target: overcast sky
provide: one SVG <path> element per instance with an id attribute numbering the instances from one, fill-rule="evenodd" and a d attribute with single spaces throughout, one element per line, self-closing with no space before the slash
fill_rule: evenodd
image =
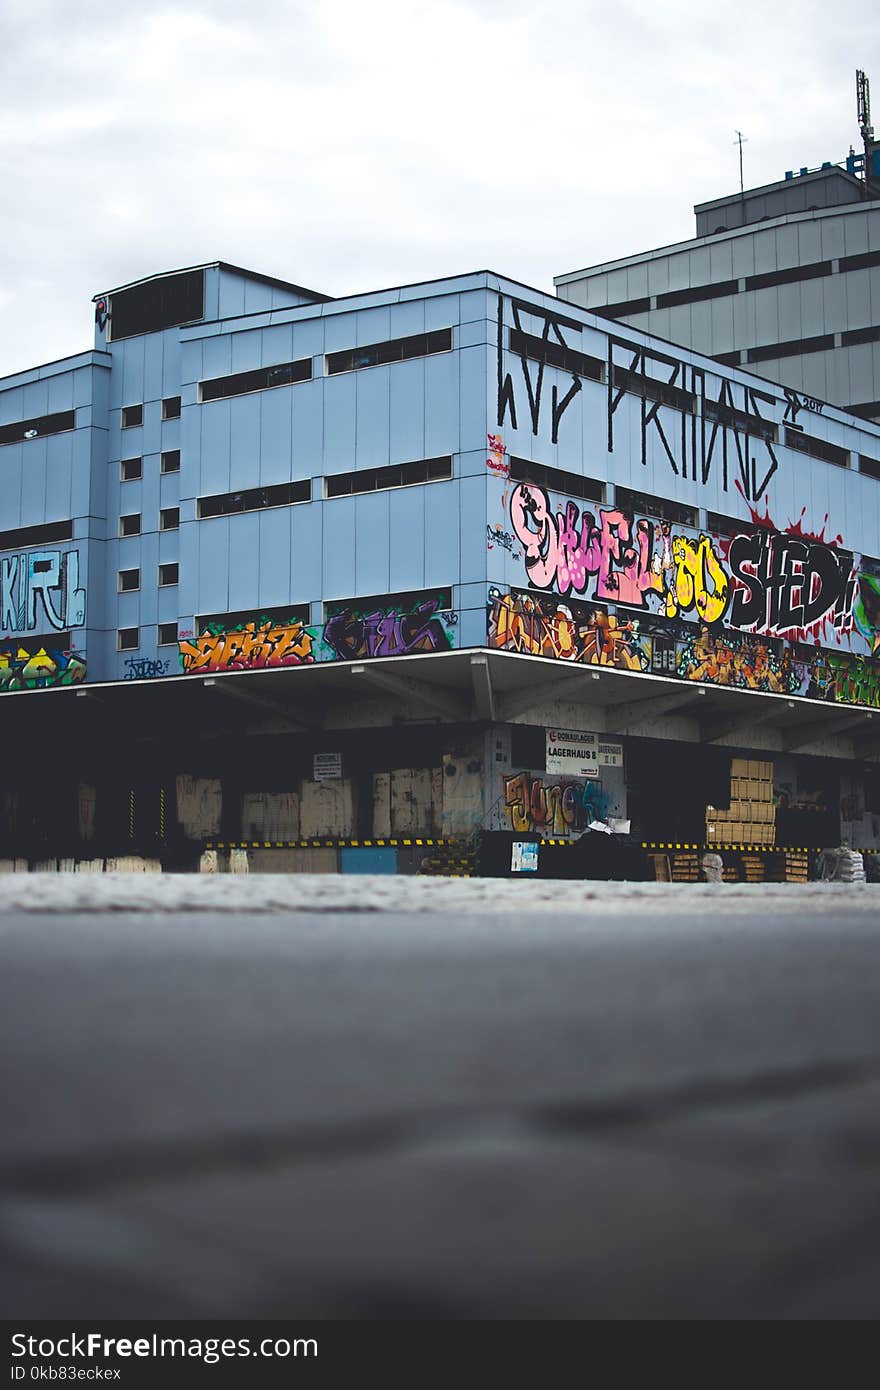
<path id="1" fill-rule="evenodd" d="M 221 259 L 338 295 L 488 267 L 548 291 L 557 274 L 693 236 L 692 204 L 737 190 L 736 128 L 744 131 L 746 186 L 773 181 L 789 168 L 840 160 L 857 140 L 854 70 L 864 66 L 875 83 L 875 124 L 880 125 L 880 17 L 866 0 L 744 0 L 716 5 L 680 0 L 200 0 L 0 0 L 0 103 L 3 199 L 0 373 L 10 373 L 91 346 L 92 294 L 158 271 Z"/>

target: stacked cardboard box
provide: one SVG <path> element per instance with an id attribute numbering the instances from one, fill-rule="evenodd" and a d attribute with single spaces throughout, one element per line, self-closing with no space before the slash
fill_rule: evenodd
<path id="1" fill-rule="evenodd" d="M 706 842 L 771 846 L 775 843 L 775 809 L 773 803 L 773 767 L 770 761 L 734 758 L 731 765 L 730 809 L 719 809 L 709 805 L 706 809 Z"/>
<path id="2" fill-rule="evenodd" d="M 672 857 L 672 882 L 696 882 L 700 881 L 699 853 L 692 853 L 675 853 Z"/>

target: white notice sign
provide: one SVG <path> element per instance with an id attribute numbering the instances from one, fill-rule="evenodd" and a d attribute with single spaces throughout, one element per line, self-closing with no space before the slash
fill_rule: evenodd
<path id="1" fill-rule="evenodd" d="M 599 774 L 598 737 L 595 733 L 571 730 L 546 729 L 546 772 L 551 773 L 561 773 L 576 777 L 597 778 Z"/>
<path id="2" fill-rule="evenodd" d="M 599 765 L 609 767 L 623 767 L 623 748 L 621 744 L 617 743 L 600 742 L 598 746 L 599 758 Z"/>
<path id="3" fill-rule="evenodd" d="M 315 753 L 313 757 L 313 781 L 322 782 L 326 780 L 340 780 L 342 776 L 342 766 L 341 753 Z"/>

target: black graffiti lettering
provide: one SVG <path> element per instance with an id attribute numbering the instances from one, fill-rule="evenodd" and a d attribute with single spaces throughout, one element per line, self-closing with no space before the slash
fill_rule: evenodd
<path id="1" fill-rule="evenodd" d="M 512 379 L 509 373 L 504 374 L 503 365 L 503 298 L 499 293 L 498 298 L 497 321 L 497 379 L 498 391 L 497 412 L 498 426 L 503 427 L 508 406 L 510 410 L 512 429 L 517 430 L 517 421 L 514 392 Z"/>
<path id="2" fill-rule="evenodd" d="M 551 438 L 553 443 L 558 443 L 558 428 L 562 415 L 575 396 L 582 388 L 582 383 L 578 377 L 572 375 L 572 385 L 560 402 L 556 385 L 552 386 L 552 427 Z"/>
<path id="3" fill-rule="evenodd" d="M 851 571 L 851 566 L 848 559 L 839 555 L 829 547 L 819 544 L 809 545 L 809 559 L 805 569 L 804 627 L 808 627 L 827 613 L 838 608 L 845 599 Z"/>
<path id="4" fill-rule="evenodd" d="M 780 556 L 780 583 L 775 593 L 775 613 L 771 602 L 770 622 L 777 629 L 804 628 L 804 608 L 805 586 L 809 584 L 807 565 L 810 547 L 804 541 L 790 540 L 786 543 L 785 538 L 777 537 L 775 550 Z"/>
<path id="5" fill-rule="evenodd" d="M 731 625 L 738 628 L 748 628 L 763 621 L 766 605 L 765 587 L 757 572 L 760 565 L 763 537 L 742 535 L 734 538 L 731 543 L 728 556 L 732 574 L 744 587 L 734 587 L 730 612 Z M 745 565 L 751 566 L 755 573 L 747 571 Z"/>

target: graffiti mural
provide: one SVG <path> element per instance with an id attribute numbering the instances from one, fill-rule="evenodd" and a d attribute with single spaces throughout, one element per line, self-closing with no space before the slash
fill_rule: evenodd
<path id="1" fill-rule="evenodd" d="M 330 651 L 330 658 L 344 660 L 405 655 L 420 652 L 447 651 L 454 645 L 451 630 L 457 622 L 457 615 L 440 609 L 440 598 L 433 598 L 417 605 L 410 612 L 393 608 L 362 612 L 354 608 L 345 608 L 330 617 L 323 627 L 323 642 Z"/>
<path id="2" fill-rule="evenodd" d="M 615 507 L 588 508 L 567 499 L 554 505 L 545 490 L 532 483 L 517 483 L 509 499 L 510 525 L 523 551 L 524 569 L 530 588 L 550 590 L 566 599 L 573 593 L 605 603 L 625 605 L 648 613 L 712 624 L 722 622 L 735 630 L 797 642 L 816 641 L 839 647 L 845 643 L 857 650 L 863 639 L 870 653 L 880 649 L 880 575 L 860 570 L 853 556 L 841 548 L 842 539 L 804 528 L 803 515 L 781 532 L 764 515 L 751 508 L 752 523 L 743 522 L 743 533 L 721 538 L 665 521 L 627 513 Z"/>
<path id="3" fill-rule="evenodd" d="M 296 666 L 313 663 L 311 631 L 298 621 L 285 626 L 267 622 L 264 627 L 252 622 L 230 632 L 208 630 L 196 639 L 178 641 L 181 664 L 185 674 L 208 674 L 234 671 Z"/>
<path id="4" fill-rule="evenodd" d="M 86 591 L 79 586 L 79 551 L 73 549 L 68 551 L 47 550 L 0 556 L 0 631 L 10 634 L 32 632 L 41 629 L 47 620 L 52 630 L 61 631 L 85 625 Z"/>
<path id="5" fill-rule="evenodd" d="M 698 682 L 780 694 L 801 693 L 804 682 L 803 664 L 794 662 L 791 647 L 785 646 L 780 652 L 772 648 L 769 643 L 750 636 L 715 630 L 705 626 L 677 643 L 677 674 L 684 679 Z"/>
<path id="6" fill-rule="evenodd" d="M 646 645 L 640 633 L 638 620 L 608 613 L 589 605 L 559 603 L 550 597 L 517 591 L 507 593 L 493 588 L 489 594 L 488 643 L 495 649 L 550 657 L 562 660 L 625 670 L 646 671 L 650 666 L 650 647 Z"/>
<path id="7" fill-rule="evenodd" d="M 593 584 L 590 596 L 604 602 L 625 604 L 673 617 L 689 613 L 706 622 L 718 621 L 726 611 L 730 596 L 730 578 L 710 536 L 673 532 L 670 522 L 632 516 L 616 508 L 599 508 L 596 513 L 569 500 L 554 509 L 545 490 L 530 483 L 520 483 L 513 491 L 508 508 L 513 532 L 523 548 L 525 569 L 530 584 L 539 589 L 552 589 L 564 596 L 572 591 L 584 595 Z"/>
<path id="8" fill-rule="evenodd" d="M 521 772 L 504 778 L 504 804 L 514 832 L 535 832 L 554 837 L 560 837 L 585 830 L 591 820 L 604 819 L 611 800 L 597 781 L 550 781 L 544 776 Z"/>
<path id="9" fill-rule="evenodd" d="M 86 670 L 85 659 L 71 651 L 46 650 L 42 645 L 35 653 L 13 644 L 0 644 L 0 692 L 40 689 L 55 686 L 64 686 L 81 683 L 85 680 Z"/>
<path id="10" fill-rule="evenodd" d="M 435 597 L 408 608 L 395 607 L 359 609 L 344 606 L 323 624 L 307 625 L 296 619 L 280 623 L 261 617 L 228 629 L 220 622 L 209 623 L 199 636 L 177 642 L 184 674 L 205 674 L 302 666 L 322 662 L 406 655 L 411 653 L 445 651 L 453 647 L 458 614 L 441 608 L 441 597 Z"/>

